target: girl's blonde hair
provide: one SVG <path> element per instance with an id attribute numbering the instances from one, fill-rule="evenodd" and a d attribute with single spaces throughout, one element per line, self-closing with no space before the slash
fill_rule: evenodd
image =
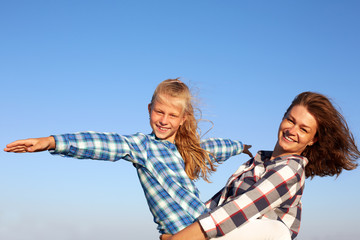
<path id="1" fill-rule="evenodd" d="M 160 83 L 155 90 L 150 105 L 151 107 L 156 100 L 162 102 L 167 100 L 163 97 L 170 96 L 180 100 L 169 104 L 180 104 L 183 110 L 183 113 L 186 118 L 184 122 L 179 128 L 175 137 L 175 143 L 179 152 L 184 160 L 185 164 L 185 171 L 190 179 L 194 180 L 201 177 L 206 181 L 208 181 L 208 177 L 211 172 L 216 171 L 216 167 L 210 158 L 211 153 L 201 148 L 200 143 L 200 136 L 198 132 L 198 122 L 195 117 L 195 113 L 192 101 L 193 101 L 191 93 L 186 84 L 185 84 L 177 78 L 175 79 L 169 79 Z"/>

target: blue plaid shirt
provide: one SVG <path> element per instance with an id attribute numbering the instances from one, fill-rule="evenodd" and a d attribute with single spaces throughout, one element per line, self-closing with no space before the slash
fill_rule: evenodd
<path id="1" fill-rule="evenodd" d="M 140 133 L 124 136 L 114 133 L 83 132 L 73 134 L 53 135 L 56 142 L 56 149 L 51 151 L 51 154 L 57 154 L 62 156 L 71 157 L 82 159 L 91 159 L 115 161 L 122 159 L 132 162 L 137 171 L 138 175 L 150 209 L 154 217 L 154 222 L 158 224 L 158 229 L 161 234 L 166 233 L 174 234 L 194 222 L 197 217 L 206 212 L 205 204 L 199 199 L 199 192 L 194 183 L 186 174 L 184 161 L 177 149 L 175 144 L 168 141 L 157 139 L 154 134 L 146 134 Z M 218 162 L 226 161 L 229 157 L 242 153 L 243 145 L 240 141 L 235 141 L 224 139 L 216 139 L 212 138 L 201 141 L 201 147 L 213 153 Z"/>

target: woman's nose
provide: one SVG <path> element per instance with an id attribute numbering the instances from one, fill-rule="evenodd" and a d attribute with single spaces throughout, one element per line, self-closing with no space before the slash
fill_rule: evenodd
<path id="1" fill-rule="evenodd" d="M 289 134 L 294 135 L 296 134 L 296 126 L 293 126 L 289 128 L 288 129 Z"/>

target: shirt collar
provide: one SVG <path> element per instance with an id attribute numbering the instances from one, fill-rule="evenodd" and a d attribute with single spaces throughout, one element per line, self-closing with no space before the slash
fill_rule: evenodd
<path id="1" fill-rule="evenodd" d="M 258 151 L 257 155 L 254 158 L 255 161 L 259 162 L 263 162 L 270 161 L 270 159 L 272 155 L 273 151 L 268 151 L 260 150 L 262 151 Z M 275 158 L 271 161 L 276 162 L 274 161 L 285 159 L 289 157 L 290 156 L 296 156 L 305 160 L 304 162 L 306 166 L 307 162 L 308 164 L 308 159 L 305 157 L 300 155 L 292 154 L 288 154 L 290 155 L 286 155 L 279 157 Z"/>
<path id="2" fill-rule="evenodd" d="M 155 140 L 161 142 L 167 146 L 171 148 L 173 147 L 177 148 L 176 147 L 175 143 L 171 143 L 170 141 L 166 140 L 158 139 L 160 138 L 156 137 L 155 133 L 153 132 L 149 135 Z"/>

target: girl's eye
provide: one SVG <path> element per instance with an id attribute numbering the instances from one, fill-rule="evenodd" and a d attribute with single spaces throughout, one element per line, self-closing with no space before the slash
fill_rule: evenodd
<path id="1" fill-rule="evenodd" d="M 306 129 L 302 128 L 301 129 L 302 131 L 306 133 L 308 132 Z"/>
<path id="2" fill-rule="evenodd" d="M 287 119 L 288 122 L 293 123 L 295 122 L 291 119 Z"/>

